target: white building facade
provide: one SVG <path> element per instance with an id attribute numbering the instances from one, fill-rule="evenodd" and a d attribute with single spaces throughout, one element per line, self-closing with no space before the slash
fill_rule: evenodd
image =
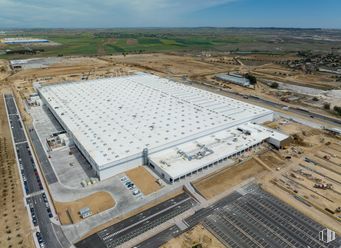
<path id="1" fill-rule="evenodd" d="M 273 120 L 273 112 L 257 106 L 182 84 L 174 81 L 148 74 L 140 73 L 139 74 L 123 77 L 109 78 L 44 86 L 38 89 L 40 97 L 68 133 L 76 145 L 89 162 L 101 180 L 107 178 L 143 164 L 143 151 L 148 149 L 148 156 L 152 158 L 154 154 L 215 134 L 250 122 L 255 123 L 261 123 Z"/>

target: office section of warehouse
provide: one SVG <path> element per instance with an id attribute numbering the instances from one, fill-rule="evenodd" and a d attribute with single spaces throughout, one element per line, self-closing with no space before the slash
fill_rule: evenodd
<path id="1" fill-rule="evenodd" d="M 38 88 L 40 97 L 64 128 L 95 171 L 98 177 L 102 180 L 143 164 L 147 163 L 166 180 L 171 183 L 184 176 L 203 168 L 211 166 L 228 157 L 239 153 L 266 140 L 279 148 L 287 136 L 268 129 L 257 124 L 273 120 L 274 115 L 272 111 L 253 105 L 153 75 L 141 73 L 128 76 L 50 85 Z"/>

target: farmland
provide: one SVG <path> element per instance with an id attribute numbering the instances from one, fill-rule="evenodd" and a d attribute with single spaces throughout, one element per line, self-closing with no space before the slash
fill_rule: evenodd
<path id="1" fill-rule="evenodd" d="M 311 50 L 328 52 L 333 46 L 335 42 L 329 41 L 325 41 L 323 37 L 332 37 L 336 40 L 340 38 L 338 32 L 334 33 L 324 30 L 305 30 L 306 36 L 301 37 L 301 31 L 294 29 L 254 29 L 222 28 L 177 28 L 161 29 L 151 28 L 139 29 L 128 28 L 124 29 L 99 29 L 87 30 L 83 29 L 77 30 L 72 29 L 54 30 L 40 30 L 40 29 L 20 31 L 18 30 L 11 32 L 11 37 L 28 37 L 48 39 L 52 43 L 46 44 L 32 44 L 27 47 L 27 44 L 23 45 L 6 45 L 2 44 L 0 47 L 0 54 L 6 50 L 35 49 L 39 50 L 36 56 L 77 55 L 99 55 L 122 54 L 134 54 L 156 52 L 175 52 L 198 53 L 203 51 L 218 52 L 227 52 L 231 51 L 243 53 L 253 52 L 260 53 L 281 54 L 293 51 L 304 50 Z M 28 55 L 15 53 L 0 55 L 0 58 L 17 58 L 28 57 Z M 321 36 L 321 40 L 313 40 L 313 35 L 317 33 Z"/>

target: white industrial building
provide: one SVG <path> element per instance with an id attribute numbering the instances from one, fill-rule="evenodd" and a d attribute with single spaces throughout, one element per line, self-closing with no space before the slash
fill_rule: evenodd
<path id="1" fill-rule="evenodd" d="M 32 38 L 26 37 L 14 37 L 12 38 L 6 38 L 0 39 L 0 43 L 9 44 L 19 44 L 36 43 L 45 43 L 49 42 L 49 40 L 43 39 Z"/>
<path id="2" fill-rule="evenodd" d="M 209 168 L 223 161 L 241 154 L 261 144 L 265 141 L 274 145 L 274 146 L 281 147 L 280 142 L 287 140 L 288 136 L 256 124 L 246 123 L 209 135 L 205 136 L 194 141 L 189 142 L 152 154 L 149 159 L 151 166 L 164 178 L 169 182 L 175 182 Z"/>
<path id="3" fill-rule="evenodd" d="M 122 172 L 145 163 L 148 158 L 153 168 L 171 182 L 184 174 L 188 174 L 197 168 L 190 166 L 182 167 L 181 162 L 176 162 L 174 169 L 182 172 L 174 175 L 160 164 L 161 160 L 167 161 L 168 155 L 173 156 L 171 151 L 178 147 L 194 144 L 209 144 L 214 137 L 227 138 L 230 132 L 234 132 L 234 128 L 247 123 L 261 123 L 273 120 L 273 112 L 269 110 L 169 80 L 148 74 L 141 73 L 134 75 L 44 86 L 39 89 L 39 93 L 43 101 L 65 129 L 96 172 L 101 180 L 105 179 Z M 205 156 L 205 164 L 210 164 L 209 160 L 217 158 L 218 153 L 225 157 L 234 147 L 219 148 L 219 152 L 212 148 L 215 156 Z M 265 135 L 253 133 L 248 137 L 257 141 L 269 138 L 271 133 L 263 131 Z M 254 143 L 246 142 L 245 147 L 252 145 Z"/>

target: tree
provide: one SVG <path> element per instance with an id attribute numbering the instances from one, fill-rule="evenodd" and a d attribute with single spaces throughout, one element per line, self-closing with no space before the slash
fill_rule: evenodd
<path id="1" fill-rule="evenodd" d="M 253 75 L 248 73 L 244 75 L 246 79 L 247 78 L 249 80 L 251 85 L 256 85 L 257 83 L 257 78 Z"/>
<path id="2" fill-rule="evenodd" d="M 334 108 L 333 108 L 335 112 L 339 115 L 341 115 L 341 106 L 334 106 Z"/>
<path id="3" fill-rule="evenodd" d="M 330 103 L 327 102 L 323 104 L 323 108 L 327 110 L 330 110 Z"/>
<path id="4" fill-rule="evenodd" d="M 272 82 L 270 86 L 272 88 L 277 89 L 279 86 L 280 85 L 276 82 Z"/>

